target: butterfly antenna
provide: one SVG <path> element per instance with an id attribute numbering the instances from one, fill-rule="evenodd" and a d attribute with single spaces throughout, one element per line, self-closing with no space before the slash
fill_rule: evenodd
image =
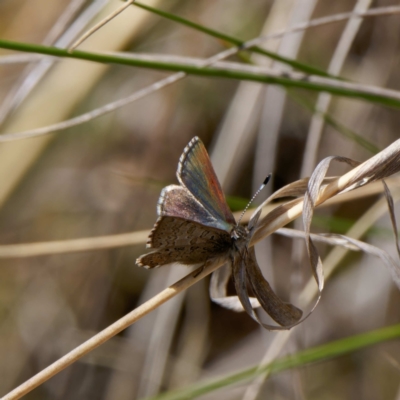
<path id="1" fill-rule="evenodd" d="M 243 211 L 237 223 L 237 225 L 239 225 L 241 220 L 251 204 L 257 196 L 263 189 L 266 186 L 270 179 L 272 175 L 270 172 L 267 177 L 264 180 L 262 184 L 253 196 Z"/>

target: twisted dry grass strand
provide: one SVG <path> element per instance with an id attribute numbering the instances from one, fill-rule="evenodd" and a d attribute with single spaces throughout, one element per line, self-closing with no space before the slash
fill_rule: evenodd
<path id="1" fill-rule="evenodd" d="M 381 198 L 358 220 L 355 223 L 343 238 L 335 236 L 334 240 L 343 240 L 347 242 L 347 245 L 339 244 L 340 247 L 335 247 L 324 260 L 324 273 L 326 278 L 331 276 L 336 267 L 347 252 L 347 249 L 353 250 L 360 250 L 360 246 L 356 246 L 350 243 L 349 239 L 353 241 L 357 238 L 362 236 L 373 223 L 385 213 L 383 205 L 383 198 Z M 277 358 L 295 330 L 290 331 L 280 332 L 273 340 L 262 360 L 260 366 L 268 363 Z M 307 307 L 318 294 L 318 290 L 312 278 L 307 282 L 301 293 L 298 300 L 300 307 Z M 280 228 L 275 233 L 294 238 L 305 238 L 304 232 L 286 228 Z M 251 395 L 258 390 L 259 386 L 263 384 L 270 373 L 267 372 L 256 378 L 251 386 L 253 392 L 249 393 L 249 399 L 252 399 Z M 348 192 L 332 198 L 323 204 L 329 203 L 334 204 L 333 200 L 359 192 L 363 191 L 367 188 L 363 187 L 354 192 Z M 311 234 L 314 241 L 323 241 L 324 236 Z M 374 182 L 367 187 L 375 186 L 381 186 L 381 182 Z M 400 192 L 397 190 L 395 194 L 396 200 L 399 201 Z M 386 252 L 385 255 L 377 255 L 382 259 L 389 257 Z M 385 263 L 390 270 L 392 261 Z M 376 255 L 372 251 L 368 254 Z M 367 244 L 357 240 L 358 243 Z M 381 252 L 381 249 L 373 248 Z M 329 241 L 333 238 L 329 236 Z"/>
<path id="2" fill-rule="evenodd" d="M 328 157 L 320 162 L 309 179 L 307 190 L 303 199 L 297 199 L 287 204 L 277 208 L 260 222 L 259 230 L 261 231 L 267 227 L 273 225 L 282 218 L 288 217 L 295 218 L 295 214 L 289 215 L 294 209 L 303 214 L 303 222 L 305 231 L 306 247 L 312 271 L 316 282 L 318 286 L 318 296 L 310 312 L 305 318 L 307 318 L 319 302 L 324 285 L 324 279 L 322 262 L 317 249 L 314 244 L 311 237 L 310 230 L 313 213 L 315 206 L 322 203 L 327 198 L 345 190 L 349 190 L 375 180 L 382 179 L 400 170 L 400 139 L 384 150 L 362 164 L 344 157 Z M 355 168 L 344 176 L 321 188 L 328 169 L 332 161 L 338 161 L 348 163 Z M 400 278 L 399 265 L 386 259 L 385 262 L 391 272 L 393 280 L 400 286 Z M 393 201 L 390 203 L 391 195 L 387 195 L 390 212 L 394 217 Z M 396 228 L 395 219 L 391 219 L 395 230 Z M 253 237 L 256 242 L 257 231 Z M 271 213 L 277 218 L 271 219 Z M 279 227 L 275 227 L 275 231 Z"/>
<path id="3" fill-rule="evenodd" d="M 4 134 L 0 136 L 0 142 L 18 140 L 45 135 L 81 124 L 106 114 L 140 99 L 187 76 L 185 72 L 178 72 L 167 78 L 163 79 L 140 90 L 127 97 L 108 104 L 74 118 L 66 120 L 60 123 L 49 125 L 44 127 L 11 134 Z M 392 6 L 386 7 L 376 8 L 363 13 L 343 13 L 312 20 L 304 24 L 300 24 L 287 30 L 282 31 L 272 34 L 258 37 L 247 42 L 239 47 L 233 47 L 217 54 L 205 60 L 201 66 L 206 67 L 233 55 L 239 51 L 259 44 L 267 40 L 279 38 L 287 34 L 293 33 L 310 28 L 338 22 L 354 17 L 366 17 L 390 15 L 400 13 L 400 6 Z M 395 95 L 398 93 L 394 91 L 386 92 L 386 89 L 374 88 L 381 94 Z M 305 75 L 300 73 L 298 79 L 303 80 Z M 363 87 L 363 85 L 358 85 L 358 88 Z M 397 95 L 396 99 L 399 99 Z"/>
<path id="4" fill-rule="evenodd" d="M 330 198 L 350 187 L 358 182 L 364 184 L 371 181 L 384 178 L 400 170 L 400 140 L 397 140 L 382 151 L 331 183 L 324 186 L 320 189 L 318 196 L 314 203 L 314 207 L 321 204 Z M 304 203 L 302 200 L 284 212 L 272 222 L 267 224 L 264 222 L 268 221 L 268 215 L 259 221 L 259 226 L 251 241 L 252 246 L 276 230 L 299 217 L 302 213 Z"/>

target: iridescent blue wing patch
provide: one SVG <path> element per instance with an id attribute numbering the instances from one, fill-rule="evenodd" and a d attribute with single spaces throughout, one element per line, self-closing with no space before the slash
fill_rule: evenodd
<path id="1" fill-rule="evenodd" d="M 208 227 L 211 227 L 229 232 L 232 228 L 232 226 L 222 219 L 218 219 L 207 210 L 189 191 L 186 187 L 175 185 L 171 185 L 163 189 L 160 196 L 158 204 L 158 216 L 165 216 L 176 217 L 184 219 L 190 220 Z"/>
<path id="2" fill-rule="evenodd" d="M 224 224 L 224 229 L 230 231 L 236 224 L 235 220 L 226 202 L 225 198 L 206 150 L 200 138 L 196 137 L 191 140 L 181 156 L 177 173 L 177 177 L 180 183 L 189 190 L 189 191 L 204 207 L 214 218 Z"/>

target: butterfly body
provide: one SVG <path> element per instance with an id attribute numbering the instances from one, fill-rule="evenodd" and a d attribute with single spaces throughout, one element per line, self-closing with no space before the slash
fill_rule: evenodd
<path id="1" fill-rule="evenodd" d="M 170 185 L 162 190 L 157 209 L 159 217 L 149 236 L 147 247 L 156 250 L 139 258 L 137 262 L 141 266 L 153 268 L 174 262 L 178 262 L 187 265 L 203 263 L 212 258 L 229 252 L 238 237 L 246 237 L 246 228 L 237 225 L 231 212 L 228 207 L 205 148 L 200 139 L 196 137 L 188 145 L 181 156 L 177 172 L 177 176 L 181 185 Z"/>

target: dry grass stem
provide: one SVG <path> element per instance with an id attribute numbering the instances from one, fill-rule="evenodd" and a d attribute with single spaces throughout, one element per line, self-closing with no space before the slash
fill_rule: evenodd
<path id="1" fill-rule="evenodd" d="M 138 244 L 142 244 L 146 242 L 149 230 L 114 235 L 67 240 L 35 243 L 11 245 L 6 245 L 0 246 L 0 258 L 28 257 L 35 256 L 75 252 L 97 250 L 101 249 L 119 247 Z"/>
<path id="2" fill-rule="evenodd" d="M 360 173 L 363 173 L 366 167 L 372 168 L 381 165 L 382 159 L 386 161 L 386 157 L 399 157 L 400 140 L 397 140 L 381 152 L 353 169 L 331 183 L 322 187 L 316 200 L 313 206 L 317 206 L 334 196 L 355 182 L 360 175 Z M 260 227 L 254 235 L 251 244 L 253 245 L 276 230 L 300 216 L 303 210 L 304 201 L 298 198 L 295 205 L 290 208 L 268 224 L 264 224 L 268 216 L 263 218 L 259 223 Z M 371 177 L 373 174 L 371 171 Z"/>
<path id="3" fill-rule="evenodd" d="M 302 164 L 301 176 L 308 176 L 312 171 L 316 163 L 320 141 L 325 123 L 324 114 L 326 114 L 331 103 L 332 95 L 328 93 L 320 93 L 316 102 L 315 109 L 316 111 L 312 118 L 307 136 L 306 146 Z M 333 55 L 328 68 L 328 73 L 332 75 L 340 75 L 343 66 L 362 23 L 363 19 L 359 17 L 355 17 L 348 21 Z M 355 7 L 354 12 L 365 12 L 371 5 L 372 0 L 359 0 Z"/>
<path id="4" fill-rule="evenodd" d="M 136 101 L 187 76 L 187 73 L 179 72 L 146 87 L 138 91 L 127 97 L 105 105 L 89 112 L 62 122 L 34 129 L 13 133 L 5 133 L 0 136 L 0 142 L 6 142 L 40 136 L 46 135 L 87 122 Z M 220 61 L 237 53 L 239 50 L 257 45 L 267 40 L 279 38 L 284 36 L 289 33 L 293 33 L 310 28 L 324 25 L 345 20 L 352 17 L 360 17 L 390 15 L 400 12 L 400 6 L 392 6 L 373 9 L 363 13 L 344 13 L 322 18 L 315 19 L 305 24 L 300 24 L 290 29 L 281 31 L 273 34 L 258 37 L 247 42 L 241 48 L 237 47 L 233 47 L 227 50 L 221 52 L 203 61 L 200 65 L 204 67 L 212 65 Z M 352 89 L 359 90 L 365 93 L 383 95 L 397 100 L 400 99 L 400 95 L 397 91 L 357 84 L 338 82 L 332 79 L 303 75 L 305 74 L 293 73 L 287 76 L 292 79 L 302 81 L 305 77 L 311 82 L 332 85 L 332 87 Z M 268 76 L 281 77 L 281 71 L 272 70 L 264 76 Z M 253 72 L 265 74 L 265 68 L 261 68 L 253 67 Z M 246 68 L 241 65 L 240 68 Z"/>
<path id="5" fill-rule="evenodd" d="M 129 0 L 124 4 L 122 5 L 113 12 L 111 13 L 105 18 L 100 21 L 77 40 L 69 47 L 69 51 L 72 51 L 87 39 L 94 33 L 114 18 L 121 13 L 131 5 L 133 4 L 135 0 Z"/>
<path id="6" fill-rule="evenodd" d="M 386 7 L 379 7 L 363 12 L 351 12 L 341 13 L 320 18 L 314 19 L 306 23 L 299 24 L 288 30 L 284 32 L 278 32 L 272 35 L 268 36 L 268 39 L 273 38 L 279 37 L 284 35 L 294 33 L 303 30 L 319 26 L 335 23 L 352 18 L 365 17 L 387 16 L 395 14 L 400 13 L 400 6 L 390 6 Z M 256 45 L 256 43 L 250 43 L 253 41 L 251 40 L 245 43 L 247 48 Z M 261 38 L 252 39 L 255 41 L 262 41 L 267 38 L 259 37 Z"/>
<path id="7" fill-rule="evenodd" d="M 119 333 L 173 297 L 182 292 L 220 267 L 225 260 L 215 260 L 207 265 L 197 269 L 135 309 L 125 316 L 94 336 L 25 382 L 3 397 L 2 400 L 15 400 L 20 398 L 28 393 L 58 373 Z"/>
<path id="8" fill-rule="evenodd" d="M 363 236 L 370 227 L 381 217 L 387 212 L 387 203 L 385 198 L 381 198 L 366 211 L 346 233 L 346 237 L 358 239 Z M 293 334 L 294 330 L 279 332 L 270 345 L 259 365 L 263 365 L 267 364 L 276 358 L 281 352 Z M 323 261 L 325 280 L 329 278 L 335 270 L 339 263 L 345 256 L 348 252 L 350 248 L 345 246 L 342 246 L 333 248 Z M 299 296 L 299 306 L 303 308 L 308 307 L 318 294 L 318 290 L 314 280 L 311 277 L 304 287 Z M 245 400 L 251 400 L 268 377 L 268 373 L 260 376 L 255 379 L 253 384 L 249 386 L 248 396 Z M 292 230 L 287 230 L 283 228 L 276 231 L 290 237 L 294 237 Z M 396 190 L 393 194 L 394 200 L 397 201 L 400 199 L 400 191 Z M 382 187 L 382 182 L 375 182 L 378 184 Z M 299 231 L 299 236 L 303 234 Z M 338 197 L 345 195 L 339 195 Z M 362 190 L 363 188 L 357 190 Z"/>
<path id="9" fill-rule="evenodd" d="M 215 61 L 215 67 L 225 70 L 250 73 L 268 78 L 282 78 L 289 79 L 296 82 L 302 82 L 306 81 L 311 83 L 323 85 L 335 89 L 342 89 L 356 91 L 361 94 L 377 96 L 383 96 L 389 99 L 400 101 L 400 92 L 396 90 L 388 89 L 370 85 L 340 81 L 334 79 L 317 76 L 307 75 L 303 73 L 293 72 L 286 72 L 279 70 L 236 63 L 218 62 Z M 0 142 L 7 142 L 45 135 L 64 129 L 72 127 L 91 120 L 138 100 L 187 76 L 185 72 L 179 72 L 170 76 L 144 88 L 123 99 L 121 99 L 79 116 L 59 123 L 44 127 L 16 133 L 7 133 L 0 135 Z M 208 60 L 201 62 L 202 66 L 209 65 Z"/>
<path id="10" fill-rule="evenodd" d="M 356 239 L 360 239 L 377 220 L 387 213 L 387 204 L 386 200 L 383 196 L 373 204 L 354 224 L 346 233 L 346 236 Z M 337 266 L 347 253 L 348 249 L 341 247 L 336 247 L 326 256 L 323 263 L 324 265 L 324 274 L 326 278 L 329 278 Z M 315 284 L 312 280 L 308 281 L 299 297 L 299 303 L 305 306 L 310 303 L 317 294 Z M 397 202 L 400 198 L 400 191 L 395 189 L 393 193 L 394 200 Z M 382 186 L 382 182 L 378 182 Z"/>
<path id="11" fill-rule="evenodd" d="M 11 55 L 1 56 L 0 59 L 0 65 L 14 64 L 27 63 L 36 62 L 49 57 L 44 55 L 38 54 L 14 54 L 16 55 Z"/>

